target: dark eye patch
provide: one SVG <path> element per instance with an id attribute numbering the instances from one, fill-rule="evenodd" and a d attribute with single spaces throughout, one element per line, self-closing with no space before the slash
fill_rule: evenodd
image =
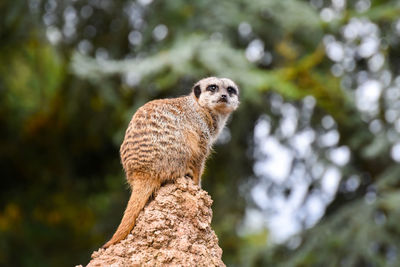
<path id="1" fill-rule="evenodd" d="M 218 86 L 214 84 L 210 85 L 206 88 L 207 91 L 214 92 L 217 90 L 218 90 Z"/>
<path id="2" fill-rule="evenodd" d="M 230 86 L 230 87 L 227 88 L 227 92 L 231 95 L 232 94 L 237 94 L 237 90 L 234 88 Z"/>

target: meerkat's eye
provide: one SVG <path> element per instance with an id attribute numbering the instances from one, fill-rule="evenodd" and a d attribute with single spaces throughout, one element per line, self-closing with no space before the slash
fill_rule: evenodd
<path id="1" fill-rule="evenodd" d="M 237 93 L 236 89 L 232 87 L 228 87 L 227 90 L 228 93 L 231 94 L 237 94 Z"/>
<path id="2" fill-rule="evenodd" d="M 206 88 L 207 91 L 214 92 L 218 89 L 218 86 L 214 84 L 210 85 Z"/>

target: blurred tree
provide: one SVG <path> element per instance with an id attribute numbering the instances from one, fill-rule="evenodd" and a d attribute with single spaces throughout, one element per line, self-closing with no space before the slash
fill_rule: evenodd
<path id="1" fill-rule="evenodd" d="M 195 81 L 207 75 L 226 76 L 238 82 L 242 89 L 242 104 L 216 146 L 216 152 L 208 162 L 203 184 L 214 200 L 214 226 L 224 252 L 224 262 L 231 266 L 274 266 L 280 264 L 290 266 L 317 266 L 321 265 L 370 266 L 398 265 L 398 228 L 399 169 L 396 164 L 400 159 L 400 78 L 399 74 L 400 7 L 396 0 L 319 1 L 315 0 L 227 1 L 121 1 L 101 0 L 79 1 L 31 0 L 27 6 L 23 0 L 1 3 L 0 54 L 0 166 L 4 183 L 0 190 L 0 265 L 25 266 L 67 266 L 87 261 L 92 250 L 100 246 L 112 233 L 119 221 L 127 198 L 118 152 L 125 128 L 131 116 L 140 105 L 151 99 L 186 94 Z"/>

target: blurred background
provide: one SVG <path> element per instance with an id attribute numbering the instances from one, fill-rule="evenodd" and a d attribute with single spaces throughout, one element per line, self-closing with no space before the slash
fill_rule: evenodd
<path id="1" fill-rule="evenodd" d="M 150 0 L 125 1 L 110 0 L 13 0 L 0 2 L 0 189 L 0 266 L 69 266 L 88 263 L 91 254 L 109 239 L 119 223 L 129 195 L 119 157 L 119 148 L 127 125 L 135 110 L 149 100 L 187 94 L 195 81 L 207 76 L 229 77 L 241 86 L 241 106 L 235 113 L 215 146 L 215 152 L 209 160 L 202 184 L 213 198 L 213 226 L 223 250 L 223 261 L 229 266 L 400 266 L 400 2 L 396 0 L 271 0 L 261 1 L 229 0 L 168 1 Z"/>

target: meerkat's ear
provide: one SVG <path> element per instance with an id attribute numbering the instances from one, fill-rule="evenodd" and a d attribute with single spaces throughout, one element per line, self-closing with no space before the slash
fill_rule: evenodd
<path id="1" fill-rule="evenodd" d="M 201 93 L 201 89 L 199 85 L 195 85 L 193 89 L 194 94 L 196 98 L 200 98 L 199 97 Z"/>

